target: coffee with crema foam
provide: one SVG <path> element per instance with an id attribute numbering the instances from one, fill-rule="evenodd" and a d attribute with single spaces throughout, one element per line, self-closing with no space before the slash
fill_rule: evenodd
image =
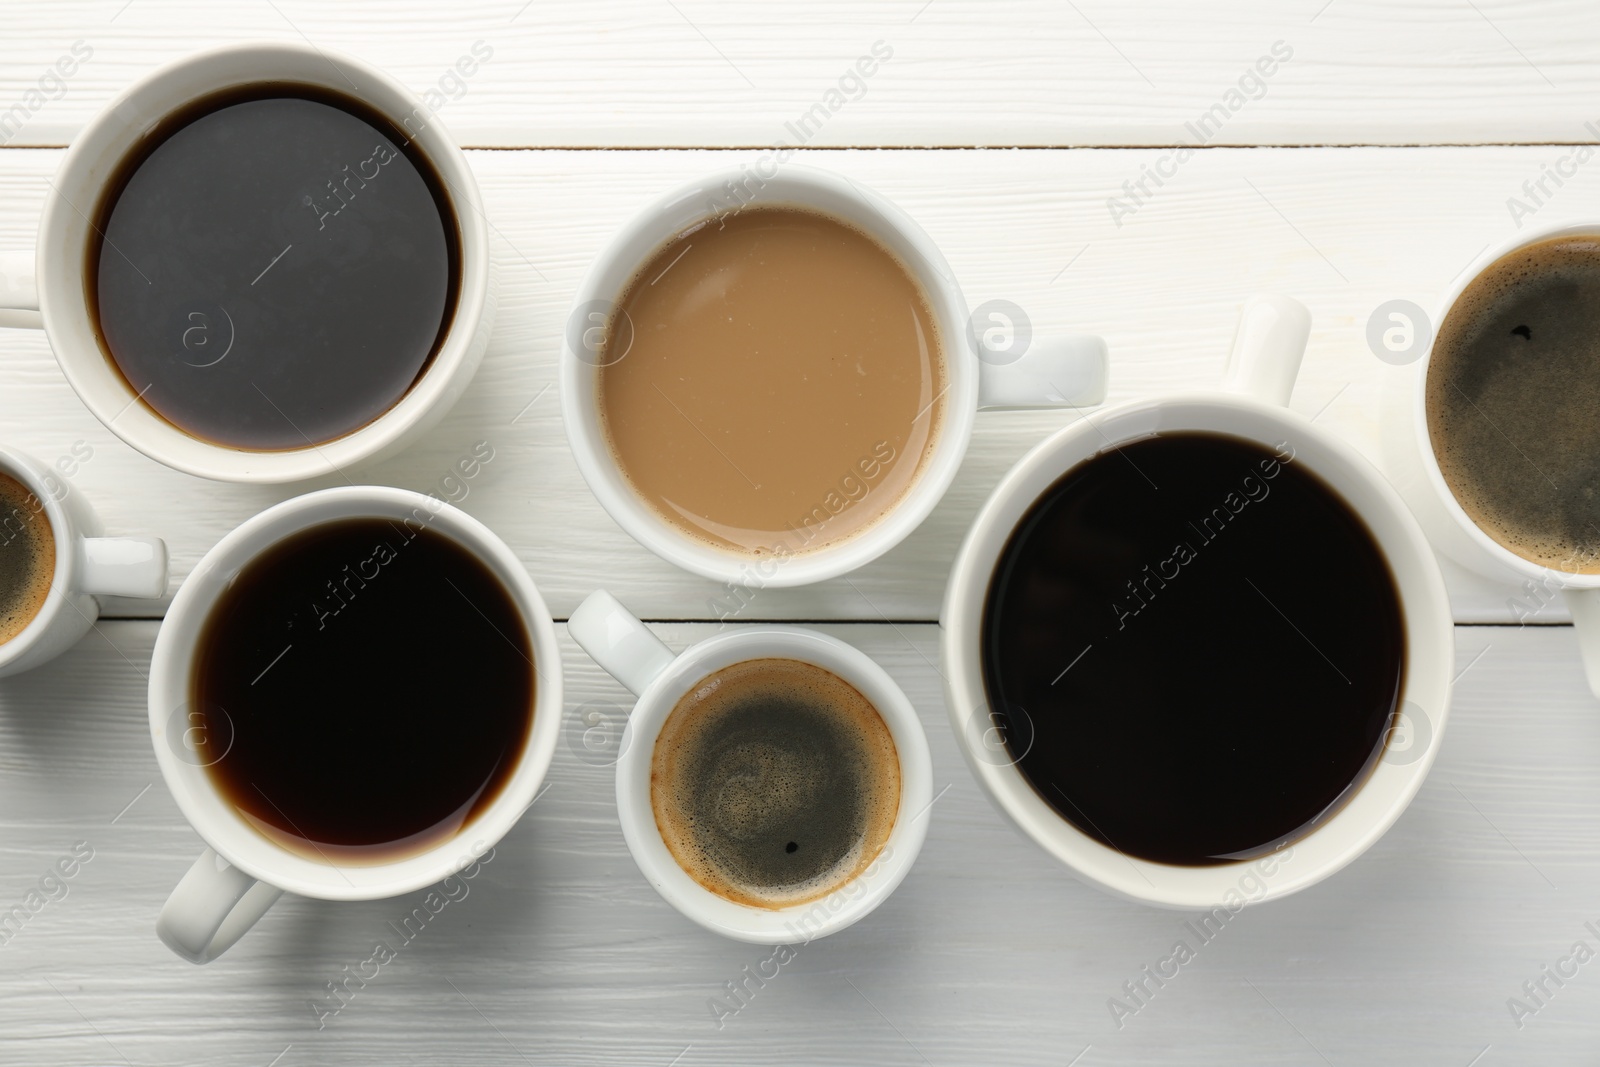
<path id="1" fill-rule="evenodd" d="M 22 483 L 0 472 L 0 645 L 19 635 L 38 614 L 48 600 L 56 565 L 56 548 L 53 530 L 41 500 Z"/>
<path id="2" fill-rule="evenodd" d="M 1600 234 L 1543 239 L 1496 260 L 1464 289 L 1441 324 L 1428 369 L 1426 393 L 1428 434 L 1442 474 L 1455 498 L 1473 522 L 1504 548 L 1535 563 L 1575 573 L 1600 573 Z"/>
<path id="3" fill-rule="evenodd" d="M 664 723 L 652 754 L 650 799 L 658 827 L 675 861 L 703 887 L 738 904 L 777 909 L 818 899 L 856 879 L 882 852 L 894 826 L 900 801 L 901 779 L 897 750 L 886 723 L 871 702 L 847 682 L 823 668 L 797 660 L 764 657 L 739 663 L 704 677 L 680 699 Z"/>

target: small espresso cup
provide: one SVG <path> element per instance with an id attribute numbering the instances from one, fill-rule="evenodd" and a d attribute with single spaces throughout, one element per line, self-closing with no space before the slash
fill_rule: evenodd
<path id="1" fill-rule="evenodd" d="M 568 320 L 560 376 L 563 417 L 572 451 L 587 484 L 614 520 L 643 546 L 688 571 L 724 582 L 776 588 L 809 584 L 850 572 L 889 551 L 925 519 L 948 489 L 967 450 L 977 410 L 1092 406 L 1104 401 L 1108 359 L 1104 340 L 1088 334 L 1033 337 L 1024 348 L 1002 319 L 973 321 L 954 274 L 935 243 L 913 219 L 886 198 L 848 178 L 804 165 L 774 162 L 772 175 L 735 168 L 712 174 L 667 193 L 628 222 L 597 257 L 578 290 Z M 898 259 L 925 293 L 939 335 L 946 373 L 945 414 L 921 470 L 895 506 L 865 529 L 826 547 L 760 559 L 697 540 L 669 524 L 638 497 L 611 451 L 599 411 L 598 384 L 602 364 L 617 361 L 605 348 L 611 318 L 639 269 L 656 250 L 692 227 L 751 207 L 796 206 L 836 219 L 871 236 Z M 984 336 L 1007 337 L 1005 352 Z"/>
<path id="2" fill-rule="evenodd" d="M 1576 629 L 1581 657 L 1591 691 L 1600 698 L 1600 573 L 1581 573 L 1535 563 L 1506 548 L 1477 525 L 1455 497 L 1441 470 L 1428 426 L 1427 377 L 1434 350 L 1431 341 L 1419 360 L 1393 370 L 1393 380 L 1385 393 L 1383 428 L 1384 457 L 1396 486 L 1421 523 L 1435 548 L 1459 565 L 1493 581 L 1521 586 L 1523 596 L 1534 595 L 1540 605 L 1556 589 L 1562 590 Z M 1452 281 L 1439 304 L 1431 325 L 1433 339 L 1467 287 L 1499 259 L 1527 246 L 1553 238 L 1576 236 L 1600 237 L 1600 221 L 1559 223 L 1526 230 L 1483 251 Z M 1592 463 L 1592 456 L 1581 456 L 1575 461 Z"/>
<path id="3" fill-rule="evenodd" d="M 230 45 L 188 56 L 157 69 L 124 90 L 86 125 L 66 152 L 48 193 L 34 252 L 0 252 L 0 326 L 42 328 L 67 380 L 93 414 L 126 443 L 161 463 L 196 476 L 235 482 L 284 483 L 329 474 L 397 451 L 438 420 L 466 389 L 487 345 L 494 308 L 486 221 L 476 182 L 461 150 L 419 98 L 390 76 L 359 60 L 297 42 L 257 42 Z M 251 451 L 201 439 L 165 419 L 139 397 L 146 383 L 129 383 L 103 347 L 86 279 L 98 209 L 120 169 L 152 131 L 197 100 L 238 87 L 265 83 L 318 90 L 355 98 L 383 116 L 421 152 L 443 183 L 445 224 L 457 230 L 460 259 L 453 310 L 438 348 L 400 400 L 377 418 L 336 439 L 280 451 Z M 172 345 L 179 353 L 190 332 L 177 328 Z M 265 249 L 263 266 L 277 249 Z"/>
<path id="4" fill-rule="evenodd" d="M 1395 490 L 1357 450 L 1286 408 L 1309 334 L 1310 315 L 1302 305 L 1285 297 L 1255 297 L 1245 306 L 1221 391 L 1183 394 L 1125 404 L 1092 415 L 1041 443 L 1009 470 L 979 513 L 955 560 L 941 614 L 943 660 L 949 719 L 969 768 L 999 809 L 1021 830 L 1085 882 L 1126 898 L 1160 907 L 1237 910 L 1246 903 L 1283 897 L 1322 880 L 1350 863 L 1382 836 L 1414 798 L 1434 760 L 1446 725 L 1453 659 L 1453 625 L 1442 578 L 1426 537 Z M 1154 862 L 1118 851 L 1078 829 L 1041 798 L 1012 757 L 1001 721 L 992 714 L 981 661 L 986 596 L 998 563 L 1013 533 L 1036 500 L 1070 470 L 1101 453 L 1155 434 L 1194 432 L 1222 434 L 1255 442 L 1270 450 L 1288 444 L 1296 461 L 1331 487 L 1362 520 L 1389 566 L 1401 608 L 1405 639 L 1402 687 L 1384 741 L 1384 753 L 1338 811 L 1280 852 L 1258 860 L 1187 866 Z"/>
<path id="5" fill-rule="evenodd" d="M 391 897 L 444 881 L 492 850 L 534 800 L 552 758 L 559 730 L 562 701 L 561 663 L 552 620 L 539 593 L 517 556 L 486 526 L 438 498 L 393 487 L 349 486 L 309 493 L 268 508 L 226 535 L 201 561 L 177 593 L 153 650 L 149 689 L 149 722 L 158 765 L 179 809 L 207 846 L 165 902 L 157 923 L 158 935 L 175 953 L 194 963 L 209 963 L 237 942 L 285 891 L 327 900 L 364 900 Z M 515 767 L 498 796 L 455 834 L 425 850 L 380 863 L 343 863 L 298 852 L 255 829 L 224 796 L 206 768 L 227 754 L 190 711 L 197 647 L 213 606 L 247 564 L 279 542 L 310 527 L 351 518 L 380 518 L 440 533 L 471 553 L 492 575 L 518 609 L 530 639 L 537 680 L 531 726 Z M 463 699 L 472 699 L 470 686 L 463 682 Z M 328 742 L 308 735 L 306 746 Z"/>
<path id="6" fill-rule="evenodd" d="M 864 653 L 828 635 L 802 628 L 761 625 L 711 637 L 676 655 L 607 591 L 592 593 L 568 620 L 568 633 L 607 671 L 638 697 L 618 746 L 616 790 L 620 823 L 629 849 L 648 882 L 680 913 L 710 930 L 735 940 L 766 945 L 805 943 L 852 925 L 883 903 L 907 875 L 924 842 L 932 799 L 932 769 L 927 741 L 914 707 L 885 671 Z M 708 675 L 746 661 L 766 658 L 791 659 L 821 667 L 855 688 L 875 708 L 887 726 L 899 759 L 901 794 L 895 822 L 879 855 L 851 880 L 818 899 L 782 907 L 756 907 L 732 901 L 699 884 L 674 859 L 659 830 L 651 799 L 652 763 L 657 740 L 670 713 Z"/>
<path id="7" fill-rule="evenodd" d="M 0 678 L 41 665 L 68 649 L 86 634 L 100 614 L 99 596 L 154 598 L 165 595 L 167 584 L 167 546 L 158 538 L 102 537 L 102 525 L 88 501 L 53 470 L 19 452 L 0 446 L 0 473 L 18 481 L 31 495 L 28 508 L 8 514 L 0 509 L 0 545 L 27 534 L 21 524 L 45 523 L 55 548 L 55 567 L 47 597 L 30 622 L 9 641 L 0 642 Z"/>

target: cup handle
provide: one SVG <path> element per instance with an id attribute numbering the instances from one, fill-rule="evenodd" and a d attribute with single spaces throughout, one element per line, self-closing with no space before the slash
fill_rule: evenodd
<path id="1" fill-rule="evenodd" d="M 1309 310 L 1300 302 L 1286 296 L 1258 294 L 1248 298 L 1242 310 L 1221 387 L 1225 391 L 1246 395 L 1276 406 L 1287 406 L 1309 337 L 1311 319 Z"/>
<path id="2" fill-rule="evenodd" d="M 641 695 L 677 656 L 607 590 L 596 590 L 570 616 L 567 625 L 569 634 L 595 661 L 636 696 Z"/>
<path id="3" fill-rule="evenodd" d="M 981 360 L 978 407 L 982 410 L 1088 407 L 1103 403 L 1107 391 L 1109 360 L 1106 342 L 1098 336 L 1086 334 L 1064 334 L 1038 338 L 1021 358 L 1002 364 Z"/>
<path id="4" fill-rule="evenodd" d="M 85 538 L 82 542 L 83 591 L 91 595 L 156 598 L 165 595 L 168 582 L 168 552 L 163 540 L 153 538 Z"/>
<path id="5" fill-rule="evenodd" d="M 1580 652 L 1591 691 L 1596 697 L 1600 697 L 1600 589 L 1569 589 L 1564 593 L 1566 602 L 1573 620 L 1579 643 Z"/>
<path id="6" fill-rule="evenodd" d="M 0 327 L 42 329 L 44 324 L 39 309 L 35 254 L 31 252 L 0 252 Z"/>
<path id="7" fill-rule="evenodd" d="M 179 882 L 164 905 L 157 922 L 157 934 L 174 953 L 193 963 L 204 964 L 213 961 L 239 940 L 266 912 L 283 892 L 278 887 L 256 880 L 235 867 L 208 847 Z"/>

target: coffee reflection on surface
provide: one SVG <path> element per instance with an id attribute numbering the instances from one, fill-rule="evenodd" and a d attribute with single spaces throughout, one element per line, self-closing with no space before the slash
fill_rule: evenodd
<path id="1" fill-rule="evenodd" d="M 48 599 L 56 566 L 56 548 L 54 534 L 42 501 L 17 479 L 0 471 L 0 645 L 19 635 L 38 614 Z"/>
<path id="2" fill-rule="evenodd" d="M 984 608 L 982 660 L 986 692 L 1012 759 L 1040 797 L 1081 832 L 1129 855 L 1170 864 L 1201 866 L 1257 857 L 1305 834 L 1337 813 L 1376 765 L 1400 699 L 1406 643 L 1399 594 L 1387 562 L 1368 528 L 1344 500 L 1283 446 L 1277 454 L 1251 441 L 1217 434 L 1178 432 L 1140 440 L 1091 457 L 1044 492 L 1017 526 L 996 565 Z"/>
<path id="3" fill-rule="evenodd" d="M 935 319 L 917 281 L 891 253 L 868 235 L 828 216 L 792 207 L 758 207 L 704 222 L 676 237 L 650 256 L 620 300 L 597 380 L 601 420 L 612 452 L 633 490 L 664 520 L 699 542 L 754 555 L 814 550 L 846 540 L 876 522 L 899 502 L 920 473 L 943 419 L 946 371 Z"/>
<path id="4" fill-rule="evenodd" d="M 1443 475 L 1453 495 L 1472 520 L 1500 545 L 1532 562 L 1571 572 L 1600 573 L 1600 236 L 1547 238 L 1495 261 L 1464 289 L 1441 325 L 1428 369 L 1426 400 L 1429 436 Z"/>
<path id="5" fill-rule="evenodd" d="M 460 236 L 441 179 L 409 135 L 355 98 L 307 86 L 260 84 L 208 97 L 163 120 L 119 167 L 95 215 L 99 238 L 90 242 L 87 282 L 100 343 L 135 395 L 164 419 L 202 440 L 247 450 L 268 451 L 307 448 L 346 435 L 376 419 L 403 399 L 444 339 L 457 301 Z"/>
<path id="6" fill-rule="evenodd" d="M 821 667 L 795 660 L 769 658 L 744 661 L 703 678 L 674 707 L 658 735 L 651 762 L 651 801 L 657 825 L 675 861 L 702 886 L 730 900 L 755 907 L 779 908 L 820 898 L 857 877 L 879 856 L 893 828 L 899 805 L 901 786 L 897 749 L 878 710 L 853 686 Z"/>
<path id="7" fill-rule="evenodd" d="M 455 540 L 411 520 L 352 517 L 294 533 L 250 561 L 212 606 L 195 649 L 191 721 L 221 758 L 205 768 L 220 792 L 259 833 L 314 860 L 330 863 L 384 863 L 419 853 L 457 834 L 498 799 L 520 761 L 532 724 L 536 685 L 531 640 L 514 600 L 487 566 Z"/>

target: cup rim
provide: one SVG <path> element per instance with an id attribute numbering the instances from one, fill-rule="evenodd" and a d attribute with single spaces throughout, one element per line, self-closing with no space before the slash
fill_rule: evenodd
<path id="1" fill-rule="evenodd" d="M 623 836 L 639 870 L 660 895 L 683 915 L 712 932 L 747 943 L 772 945 L 808 941 L 840 931 L 868 915 L 886 900 L 907 876 L 925 841 L 932 805 L 932 763 L 926 736 L 914 706 L 881 665 L 861 650 L 833 636 L 803 627 L 763 625 L 708 637 L 678 654 L 640 695 L 625 728 L 616 765 L 616 797 Z M 773 909 L 735 903 L 698 884 L 672 857 L 655 822 L 650 793 L 650 772 L 659 731 L 682 696 L 709 673 L 757 658 L 791 658 L 824 668 L 858 689 L 871 702 L 891 732 L 900 761 L 901 802 L 881 855 L 861 874 L 817 899 Z"/>
<path id="2" fill-rule="evenodd" d="M 300 895 L 329 900 L 363 900 L 390 897 L 435 884 L 459 870 L 461 854 L 470 841 L 475 855 L 495 847 L 534 801 L 551 762 L 562 722 L 562 667 L 553 621 L 527 570 L 504 542 L 483 524 L 452 505 L 424 494 L 389 486 L 359 485 L 330 488 L 296 496 L 258 513 L 224 536 L 202 559 L 178 591 L 158 633 L 152 654 L 148 692 L 149 727 L 158 767 L 183 816 L 208 847 L 257 880 Z M 430 513 L 429 527 L 456 541 L 487 565 L 517 605 L 533 646 L 536 681 L 532 722 L 516 768 L 493 804 L 456 833 L 423 851 L 380 864 L 342 864 L 314 861 L 250 828 L 218 791 L 205 768 L 180 758 L 169 733 L 177 712 L 188 705 L 195 641 L 223 589 L 241 569 L 272 545 L 305 529 L 331 521 L 364 516 L 404 518 L 420 508 Z"/>
<path id="3" fill-rule="evenodd" d="M 57 620 L 68 606 L 67 599 L 77 594 L 72 590 L 78 571 L 77 539 L 80 529 L 66 510 L 65 496 L 58 499 L 44 483 L 35 460 L 24 453 L 0 444 L 0 472 L 17 480 L 41 502 L 50 525 L 56 556 L 50 587 L 39 610 L 15 636 L 0 645 L 0 669 L 10 666 L 31 651 L 56 624 Z"/>
<path id="4" fill-rule="evenodd" d="M 1413 370 L 1413 386 L 1409 402 L 1411 419 L 1421 445 L 1418 449 L 1424 478 L 1452 521 L 1476 548 L 1489 558 L 1509 568 L 1519 577 L 1554 581 L 1564 589 L 1600 589 L 1600 572 L 1590 573 L 1568 571 L 1529 560 L 1490 537 L 1466 512 L 1443 476 L 1435 451 L 1427 414 L 1427 376 L 1439 330 L 1466 288 L 1498 260 L 1529 245 L 1553 238 L 1584 235 L 1600 238 L 1600 222 L 1568 219 L 1554 221 L 1522 231 L 1483 250 L 1455 276 L 1437 304 L 1429 343 Z"/>
<path id="5" fill-rule="evenodd" d="M 227 44 L 182 56 L 133 81 L 91 118 L 67 149 L 45 201 L 35 251 L 40 309 L 48 339 L 64 375 L 85 405 L 115 436 L 153 460 L 193 476 L 240 483 L 275 484 L 314 478 L 365 462 L 399 446 L 408 436 L 437 419 L 465 387 L 481 357 L 492 309 L 486 220 L 477 183 L 463 153 L 438 118 L 410 89 L 377 67 L 342 53 L 284 39 Z M 403 130 L 407 116 L 427 115 L 425 126 L 412 138 L 441 178 L 458 233 L 460 265 L 455 307 L 442 344 L 405 394 L 374 420 L 332 441 L 281 451 L 248 451 L 213 442 L 185 431 L 143 405 L 100 348 L 83 285 L 65 281 L 84 272 L 81 244 L 67 237 L 88 222 L 68 194 L 88 190 L 96 212 L 110 174 L 137 140 L 124 111 L 142 116 L 144 130 L 153 122 L 140 100 L 202 74 L 205 86 L 181 94 L 185 100 L 270 78 L 260 67 L 293 69 L 297 60 L 320 75 L 284 75 L 285 82 L 317 85 L 347 96 L 352 88 L 319 70 L 353 74 L 364 86 L 354 94 Z M 62 281 L 52 285 L 53 266 L 64 259 Z M 163 118 L 182 104 L 159 108 Z"/>
<path id="6" fill-rule="evenodd" d="M 941 612 L 941 650 L 946 679 L 946 710 L 964 759 L 992 801 L 1013 824 L 1086 883 L 1133 901 L 1161 907 L 1204 910 L 1229 905 L 1227 895 L 1247 870 L 1267 857 L 1202 867 L 1163 864 L 1126 855 L 1085 834 L 1047 805 L 1014 764 L 996 765 L 978 754 L 971 726 L 989 705 L 978 652 L 983 608 L 994 566 L 1017 523 L 1049 484 L 1093 456 L 1156 431 L 1106 432 L 1102 426 L 1167 415 L 1158 432 L 1206 431 L 1263 441 L 1253 433 L 1204 425 L 1206 416 L 1231 424 L 1252 420 L 1277 426 L 1324 451 L 1343 471 L 1335 476 L 1324 461 L 1310 467 L 1343 497 L 1352 481 L 1377 496 L 1389 535 L 1378 529 L 1372 510 L 1349 501 L 1390 563 L 1405 622 L 1407 643 L 1402 703 L 1421 709 L 1431 730 L 1427 749 L 1416 759 L 1402 764 L 1380 759 L 1336 813 L 1317 828 L 1288 842 L 1302 862 L 1285 864 L 1284 872 L 1248 903 L 1290 895 L 1329 877 L 1361 855 L 1393 825 L 1419 791 L 1437 755 L 1448 720 L 1454 635 L 1444 583 L 1428 541 L 1396 491 L 1355 448 L 1290 410 L 1248 396 L 1221 392 L 1193 392 L 1131 402 L 1094 412 L 1045 439 L 1008 471 L 979 511 L 955 559 Z M 1344 840 L 1343 846 L 1331 845 L 1333 827 Z M 1353 821 L 1357 813 L 1370 816 L 1364 826 Z"/>
<path id="7" fill-rule="evenodd" d="M 627 484 L 602 430 L 591 384 L 597 369 L 574 352 L 569 327 L 563 338 L 559 372 L 562 412 L 570 449 L 591 492 L 616 523 L 645 548 L 685 570 L 711 579 L 766 588 L 806 585 L 848 573 L 887 553 L 923 522 L 946 493 L 968 448 L 978 406 L 980 361 L 968 345 L 966 301 L 943 253 L 918 223 L 889 199 L 842 174 L 809 165 L 783 162 L 761 189 L 780 188 L 765 203 L 799 204 L 835 217 L 837 213 L 813 202 L 826 196 L 849 200 L 876 219 L 874 227 L 847 219 L 890 249 L 924 290 L 939 330 L 946 380 L 943 420 L 923 467 L 896 503 L 871 524 L 832 546 L 790 554 L 781 561 L 718 548 L 681 532 L 644 504 Z M 648 258 L 629 253 L 644 234 L 657 233 L 652 250 L 693 222 L 666 222 L 685 215 L 685 204 L 700 202 L 700 195 L 750 178 L 748 167 L 727 167 L 677 185 L 654 199 L 617 229 L 592 261 L 569 306 L 569 319 L 591 303 L 612 304 Z M 905 244 L 913 256 L 901 255 L 895 244 Z M 712 211 L 698 211 L 696 219 L 715 217 Z"/>

